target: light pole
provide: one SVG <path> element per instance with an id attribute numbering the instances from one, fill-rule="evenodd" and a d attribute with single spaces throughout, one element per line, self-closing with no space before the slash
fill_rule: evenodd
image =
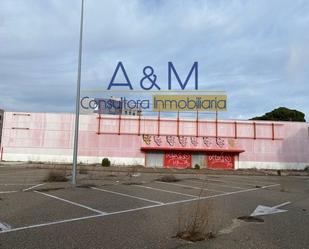
<path id="1" fill-rule="evenodd" d="M 79 123 L 80 100 L 80 95 L 81 77 L 81 73 L 82 53 L 82 47 L 83 29 L 83 25 L 84 5 L 84 0 L 82 0 L 81 3 L 81 10 L 80 29 L 79 50 L 78 64 L 77 85 L 76 97 L 75 116 L 75 121 L 74 140 L 73 157 L 72 178 L 72 184 L 74 185 L 76 184 L 77 166 L 78 146 Z"/>

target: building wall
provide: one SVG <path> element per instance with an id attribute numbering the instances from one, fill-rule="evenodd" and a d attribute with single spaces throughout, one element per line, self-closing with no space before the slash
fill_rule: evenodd
<path id="1" fill-rule="evenodd" d="M 208 148 L 219 147 L 223 149 L 242 149 L 246 151 L 236 157 L 235 168 L 276 168 L 302 169 L 309 165 L 309 155 L 308 151 L 309 145 L 308 124 L 295 122 L 278 122 L 274 123 L 257 121 L 237 121 L 235 132 L 235 121 L 231 120 L 227 121 L 221 120 L 217 124 L 213 121 L 204 121 L 200 120 L 198 124 L 193 120 L 162 119 L 158 122 L 158 117 L 123 117 L 112 115 L 101 115 L 101 119 L 96 115 L 81 115 L 80 120 L 79 149 L 79 162 L 96 163 L 101 161 L 104 156 L 110 158 L 113 164 L 122 165 L 145 165 L 145 154 L 140 148 L 149 146 L 164 147 L 170 146 L 172 150 L 177 147 L 194 148 Z M 52 113 L 21 113 L 5 112 L 4 117 L 3 134 L 1 147 L 3 148 L 2 159 L 8 161 L 72 162 L 74 114 Z M 174 146 L 170 145 L 169 138 L 174 138 Z M 181 144 L 185 140 L 186 144 Z"/>
<path id="2" fill-rule="evenodd" d="M 0 146 L 1 144 L 2 135 L 2 131 L 4 116 L 4 112 L 1 108 L 0 110 Z"/>

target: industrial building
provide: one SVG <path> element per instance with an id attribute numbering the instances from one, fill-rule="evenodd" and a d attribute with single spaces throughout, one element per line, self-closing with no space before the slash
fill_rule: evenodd
<path id="1" fill-rule="evenodd" d="M 270 169 L 303 169 L 309 166 L 309 135 L 308 124 L 303 122 L 280 122 L 236 120 L 206 120 L 199 117 L 189 119 L 180 118 L 163 118 L 159 116 L 150 117 L 146 116 L 93 114 L 80 116 L 80 124 L 78 161 L 85 163 L 99 163 L 105 157 L 109 158 L 114 165 L 142 165 L 146 167 L 173 167 L 182 168 L 193 167 L 197 164 L 201 167 L 216 169 L 241 169 L 245 168 Z M 0 112 L 1 161 L 22 161 L 62 163 L 72 163 L 73 134 L 75 115 L 70 113 L 50 113 L 8 112 Z"/>

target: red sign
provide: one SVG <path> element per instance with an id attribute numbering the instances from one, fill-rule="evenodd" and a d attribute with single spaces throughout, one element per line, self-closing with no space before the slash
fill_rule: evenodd
<path id="1" fill-rule="evenodd" d="M 234 156 L 230 154 L 222 153 L 218 154 L 211 154 L 207 156 L 208 160 L 207 161 L 208 168 L 221 169 L 234 169 Z"/>
<path id="2" fill-rule="evenodd" d="M 164 156 L 164 167 L 169 168 L 190 168 L 192 159 L 191 154 L 183 152 L 166 152 Z"/>

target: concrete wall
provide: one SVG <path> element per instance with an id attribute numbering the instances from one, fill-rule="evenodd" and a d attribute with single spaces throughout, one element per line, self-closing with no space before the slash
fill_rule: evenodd
<path id="1" fill-rule="evenodd" d="M 161 119 L 159 127 L 157 117 L 128 117 L 122 116 L 120 121 L 118 116 L 110 115 L 103 115 L 100 120 L 97 115 L 81 115 L 80 122 L 79 149 L 79 162 L 96 163 L 101 161 L 104 156 L 110 158 L 113 164 L 122 165 L 145 165 L 145 154 L 141 151 L 141 147 L 165 147 L 170 146 L 167 136 L 174 137 L 175 144 L 173 148 L 182 147 L 177 135 L 186 138 L 185 148 L 213 148 L 218 147 L 216 137 L 216 125 L 214 121 L 202 121 L 197 125 L 195 120 L 189 120 Z M 246 150 L 239 157 L 235 164 L 237 168 L 268 168 L 277 169 L 281 168 L 302 169 L 309 165 L 309 155 L 308 150 L 309 146 L 308 123 L 282 122 L 277 123 L 267 122 L 237 121 L 237 136 L 235 140 L 235 121 L 220 120 L 217 129 L 217 134 L 221 142 L 220 149 L 241 149 Z M 52 113 L 21 113 L 5 112 L 2 142 L 1 146 L 3 150 L 2 159 L 8 161 L 72 162 L 74 114 Z M 149 140 L 141 134 L 148 134 Z"/>

